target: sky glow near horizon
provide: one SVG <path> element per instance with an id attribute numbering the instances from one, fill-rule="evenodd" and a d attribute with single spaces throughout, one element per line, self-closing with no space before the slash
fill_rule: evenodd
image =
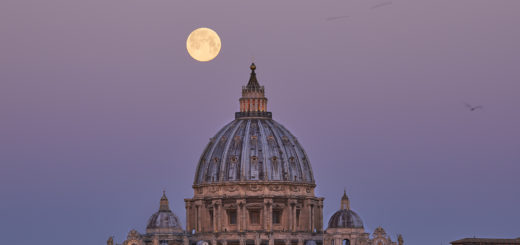
<path id="1" fill-rule="evenodd" d="M 520 203 L 520 69 L 520 1 L 496 0 L 444 0 L 428 1 L 396 0 L 384 5 L 384 1 L 200 1 L 194 2 L 155 0 L 26 1 L 5 0 L 0 3 L 0 231 L 4 244 L 104 244 L 111 234 L 119 244 L 132 228 L 144 233 L 147 220 L 158 208 L 163 188 L 169 198 L 171 207 L 185 225 L 184 200 L 194 195 L 191 188 L 197 162 L 210 137 L 234 118 L 242 86 L 248 82 L 251 59 L 255 59 L 259 83 L 265 86 L 269 112 L 297 137 L 309 156 L 317 186 L 316 195 L 325 197 L 324 224 L 339 207 L 343 188 L 347 189 L 353 210 L 360 215 L 369 233 L 380 225 L 394 238 L 402 233 L 406 244 L 437 245 L 465 237 L 519 237 Z M 196 62 L 186 51 L 186 37 L 201 25 L 219 32 L 223 45 L 218 57 L 209 62 Z M 469 111 L 463 103 L 485 106 L 483 110 Z"/>

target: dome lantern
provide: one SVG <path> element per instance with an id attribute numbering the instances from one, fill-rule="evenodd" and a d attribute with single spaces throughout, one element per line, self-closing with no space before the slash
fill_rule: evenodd
<path id="1" fill-rule="evenodd" d="M 159 211 L 170 211 L 169 206 L 169 202 L 165 194 L 165 192 L 163 189 L 163 195 L 160 200 L 160 206 Z"/>
<path id="2" fill-rule="evenodd" d="M 348 197 L 346 193 L 346 190 L 344 190 L 344 193 L 341 200 L 341 209 L 344 210 L 350 210 L 350 202 Z"/>
<path id="3" fill-rule="evenodd" d="M 240 106 L 240 112 L 235 113 L 236 118 L 252 117 L 267 118 L 271 118 L 271 112 L 267 112 L 267 98 L 265 97 L 265 93 L 264 86 L 260 86 L 256 77 L 256 66 L 253 62 L 250 67 L 251 71 L 250 78 L 246 86 L 242 86 L 242 96 L 239 100 Z"/>

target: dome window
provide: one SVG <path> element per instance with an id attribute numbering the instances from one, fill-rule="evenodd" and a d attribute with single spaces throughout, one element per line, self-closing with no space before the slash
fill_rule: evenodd
<path id="1" fill-rule="evenodd" d="M 233 163 L 237 163 L 238 161 L 238 160 L 237 156 L 231 156 L 231 162 Z"/>
<path id="2" fill-rule="evenodd" d="M 283 136 L 282 139 L 284 143 L 288 143 L 289 142 L 289 138 L 287 136 Z"/>

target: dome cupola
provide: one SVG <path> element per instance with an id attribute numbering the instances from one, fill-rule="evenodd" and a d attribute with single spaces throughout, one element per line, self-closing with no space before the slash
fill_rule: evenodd
<path id="1" fill-rule="evenodd" d="M 348 197 L 345 190 L 341 200 L 341 209 L 334 213 L 330 219 L 328 224 L 328 228 L 363 228 L 363 223 L 359 215 L 350 209 L 350 202 Z"/>
<path id="2" fill-rule="evenodd" d="M 163 194 L 160 200 L 160 204 L 159 211 L 155 213 L 149 218 L 146 230 L 148 234 L 165 233 L 179 233 L 183 232 L 180 221 L 176 215 L 170 210 L 169 206 L 169 202 L 165 194 L 165 191 L 163 191 Z"/>
<path id="3" fill-rule="evenodd" d="M 258 182 L 267 181 L 271 182 L 275 181 L 310 184 L 314 186 L 314 178 L 309 160 L 303 148 L 298 141 L 284 126 L 273 120 L 271 112 L 267 112 L 267 99 L 265 95 L 264 87 L 259 84 L 256 75 L 256 66 L 253 62 L 250 67 L 251 73 L 249 81 L 246 86 L 242 86 L 242 96 L 239 100 L 240 104 L 240 111 L 235 113 L 235 120 L 223 127 L 215 136 L 211 138 L 200 158 L 195 175 L 194 185 L 230 182 L 238 182 L 251 181 Z"/>
<path id="4" fill-rule="evenodd" d="M 270 118 L 272 117 L 270 112 L 267 112 L 267 98 L 265 97 L 265 93 L 264 86 L 260 86 L 256 77 L 256 66 L 253 62 L 250 67 L 251 71 L 250 78 L 247 85 L 242 87 L 242 96 L 239 100 L 240 106 L 240 112 L 235 113 L 235 118 L 250 117 L 259 117 Z"/>

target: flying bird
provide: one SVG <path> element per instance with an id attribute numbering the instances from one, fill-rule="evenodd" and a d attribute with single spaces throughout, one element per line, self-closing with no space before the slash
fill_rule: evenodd
<path id="1" fill-rule="evenodd" d="M 375 9 L 386 6 L 390 5 L 393 3 L 390 1 L 386 2 L 383 2 L 375 5 L 370 8 L 370 9 L 374 10 L 372 9 Z"/>
<path id="2" fill-rule="evenodd" d="M 350 16 L 344 15 L 342 16 L 335 16 L 326 18 L 327 21 L 332 21 L 340 19 L 348 18 Z"/>
<path id="3" fill-rule="evenodd" d="M 466 107 L 471 111 L 474 111 L 478 109 L 483 109 L 483 106 L 480 105 L 474 106 L 467 103 L 465 103 Z"/>

